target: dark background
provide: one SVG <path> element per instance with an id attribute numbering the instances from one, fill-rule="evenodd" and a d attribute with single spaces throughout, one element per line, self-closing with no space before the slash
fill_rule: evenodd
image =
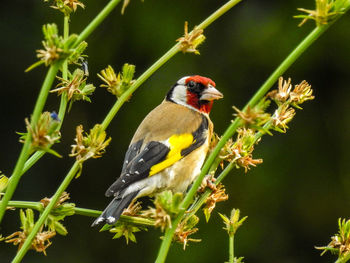
<path id="1" fill-rule="evenodd" d="M 217 211 L 228 215 L 232 208 L 239 208 L 248 218 L 236 236 L 235 251 L 237 256 L 244 256 L 246 262 L 290 263 L 295 262 L 330 262 L 335 258 L 330 255 L 321 256 L 314 246 L 326 245 L 337 230 L 338 217 L 349 217 L 349 116 L 350 20 L 347 14 L 333 26 L 300 57 L 284 75 L 297 83 L 304 79 L 311 83 L 315 91 L 316 100 L 306 103 L 291 124 L 287 134 L 265 136 L 254 152 L 256 157 L 265 159 L 263 163 L 245 175 L 243 170 L 233 170 L 224 182 L 230 197 L 229 201 L 219 204 L 208 225 L 200 212 L 200 231 L 193 237 L 202 239 L 201 243 L 190 244 L 185 252 L 179 244 L 172 245 L 167 262 L 223 262 L 228 259 L 228 239 Z M 269 1 L 247 0 L 239 4 L 204 31 L 207 39 L 200 48 L 201 56 L 178 54 L 160 69 L 135 92 L 130 102 L 125 104 L 106 131 L 113 139 L 103 158 L 86 162 L 82 176 L 70 184 L 71 201 L 80 207 L 103 209 L 108 201 L 104 196 L 105 190 L 119 174 L 124 154 L 134 131 L 147 112 L 160 103 L 170 86 L 183 75 L 198 74 L 212 78 L 226 97 L 215 104 L 211 115 L 217 134 L 222 134 L 232 119 L 232 105 L 242 108 L 248 100 L 279 64 L 315 25 L 311 21 L 301 28 L 296 27 L 300 20 L 293 19 L 297 7 L 314 8 L 314 1 L 308 0 Z M 30 115 L 46 70 L 43 66 L 25 74 L 24 69 L 36 60 L 35 50 L 41 48 L 41 24 L 55 22 L 62 28 L 62 16 L 42 1 L 2 1 L 0 12 L 0 83 L 1 87 L 0 118 L 1 149 L 0 154 L 0 170 L 10 176 L 21 148 L 16 131 L 25 131 L 24 118 Z M 125 62 L 135 64 L 138 76 L 170 48 L 182 34 L 184 21 L 189 21 L 190 28 L 199 23 L 226 1 L 179 1 L 132 0 L 124 16 L 120 15 L 121 4 L 87 40 L 89 44 L 87 51 L 89 56 L 90 82 L 99 85 L 96 74 L 110 63 L 117 71 Z M 153 262 L 160 246 L 160 230 L 136 233 L 137 243 L 126 245 L 123 239 L 113 240 L 110 232 L 99 233 L 97 228 L 89 228 L 94 219 L 76 215 L 64 221 L 70 235 L 55 237 L 46 257 L 30 250 L 22 262 Z M 13 200 L 37 200 L 52 195 L 73 163 L 72 159 L 67 157 L 73 140 L 76 126 L 82 123 L 87 130 L 102 120 L 116 99 L 102 88 L 97 88 L 91 103 L 77 102 L 66 118 L 62 130 L 62 143 L 54 148 L 66 157 L 60 159 L 47 155 L 22 177 Z M 79 9 L 72 17 L 70 31 L 79 33 L 108 1 L 85 1 L 86 10 Z M 18 211 L 6 213 L 0 232 L 5 236 L 19 229 Z M 0 262 L 9 262 L 17 249 L 10 244 L 0 243 Z M 50 95 L 45 110 L 58 110 L 59 100 L 55 95 Z"/>

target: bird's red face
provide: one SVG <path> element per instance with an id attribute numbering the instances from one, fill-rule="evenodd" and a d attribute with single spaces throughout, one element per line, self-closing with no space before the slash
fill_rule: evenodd
<path id="1" fill-rule="evenodd" d="M 213 100 L 223 98 L 223 94 L 215 88 L 215 83 L 209 78 L 203 77 L 198 75 L 182 77 L 172 88 L 169 92 L 166 99 L 175 103 L 183 105 L 198 111 L 202 113 L 210 113 L 213 104 Z"/>

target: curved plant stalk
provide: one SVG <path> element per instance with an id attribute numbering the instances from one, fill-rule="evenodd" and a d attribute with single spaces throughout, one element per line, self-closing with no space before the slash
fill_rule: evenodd
<path id="1" fill-rule="evenodd" d="M 8 185 L 7 189 L 0 205 L 0 224 L 6 210 L 7 204 L 12 197 L 14 192 L 21 177 L 22 171 L 25 163 L 29 156 L 31 143 L 31 136 L 29 130 L 20 154 L 17 162 Z M 34 126 L 36 123 L 42 111 L 44 106 L 50 89 L 60 66 L 60 63 L 54 63 L 49 69 L 46 76 L 42 86 L 34 108 L 31 121 L 31 125 Z"/>
<path id="2" fill-rule="evenodd" d="M 35 210 L 41 212 L 45 209 L 41 202 L 19 201 L 11 201 L 8 203 L 8 207 L 23 208 L 27 208 Z M 120 217 L 120 221 L 122 222 L 140 225 L 147 226 L 154 226 L 155 224 L 154 220 L 149 219 L 140 217 L 136 217 L 123 215 Z M 102 212 L 102 211 L 84 208 L 76 207 L 73 208 L 75 214 L 90 217 L 98 217 Z"/>
<path id="3" fill-rule="evenodd" d="M 350 253 L 347 254 L 347 255 L 343 257 L 339 257 L 335 262 L 336 263 L 345 263 L 349 261 L 350 259 Z"/>
<path id="4" fill-rule="evenodd" d="M 108 126 L 120 108 L 134 91 L 147 79 L 158 69 L 163 65 L 178 52 L 181 50 L 179 43 L 175 45 L 164 55 L 139 77 L 135 82 L 117 101 L 109 112 L 104 120 L 101 125 L 101 130 L 104 131 Z M 71 169 L 52 198 L 49 204 L 45 209 L 36 223 L 32 231 L 21 248 L 16 255 L 13 262 L 20 262 L 30 247 L 33 240 L 39 230 L 41 226 L 45 221 L 54 206 L 64 190 L 66 189 L 71 181 L 79 170 L 79 162 L 76 161 Z M 235 5 L 242 0 L 231 0 L 220 8 L 210 16 L 201 23 L 197 28 L 200 29 L 204 29 Z"/>
<path id="5" fill-rule="evenodd" d="M 29 132 L 24 144 L 8 185 L 7 189 L 0 205 L 0 224 L 6 211 L 7 204 L 12 197 L 22 174 L 23 174 L 43 156 L 46 153 L 42 151 L 37 151 L 27 163 L 26 162 L 29 156 L 31 137 Z M 44 107 L 48 93 L 51 88 L 52 84 L 61 65 L 61 63 L 54 63 L 49 69 L 47 73 L 39 95 L 32 115 L 31 125 L 33 126 L 37 121 Z M 121 0 L 111 0 L 107 5 L 87 27 L 81 33 L 75 43 L 76 46 L 89 36 L 102 22 Z M 67 99 L 65 95 L 63 95 L 61 100 L 59 118 L 63 121 L 67 105 Z M 69 17 L 65 17 L 64 28 L 67 29 L 65 36 L 69 35 L 68 26 Z M 62 62 L 66 64 L 66 61 Z"/>
<path id="6" fill-rule="evenodd" d="M 99 13 L 79 35 L 76 41 L 74 46 L 76 46 L 78 45 L 88 37 L 106 18 L 117 5 L 121 0 L 111 0 Z"/>
<path id="7" fill-rule="evenodd" d="M 180 211 L 176 219 L 172 223 L 172 227 L 167 229 L 163 240 L 160 247 L 156 261 L 156 263 L 160 263 L 165 262 L 174 234 L 178 225 L 181 221 L 185 214 L 185 212 L 192 202 L 198 188 L 214 162 L 221 149 L 229 139 L 233 136 L 240 124 L 240 119 L 237 117 L 227 129 L 213 151 L 211 153 L 203 166 L 201 172 L 182 202 Z M 246 111 L 248 107 L 252 107 L 257 104 L 282 74 L 300 57 L 303 52 L 327 30 L 336 20 L 326 25 L 317 27 L 309 33 L 307 37 L 293 50 L 258 90 L 245 106 L 243 111 Z M 233 166 L 229 164 L 227 172 L 225 175 L 231 170 Z M 349 9 L 348 7 L 344 13 Z"/>
<path id="8" fill-rule="evenodd" d="M 124 92 L 122 96 L 116 102 L 111 109 L 104 120 L 101 125 L 102 129 L 105 130 L 112 120 L 120 108 L 123 104 L 137 88 L 141 85 L 157 70 L 176 54 L 180 51 L 180 43 L 177 43 L 140 76 L 131 86 L 128 90 Z M 204 29 L 207 27 L 221 16 L 230 9 L 242 0 L 231 0 L 221 7 L 207 18 L 199 25 L 195 28 L 200 29 Z"/>
<path id="9" fill-rule="evenodd" d="M 79 163 L 80 162 L 76 161 L 59 187 L 54 195 L 51 199 L 48 205 L 44 210 L 38 220 L 35 224 L 31 232 L 26 239 L 26 240 L 21 248 L 16 255 L 12 262 L 17 263 L 21 261 L 28 250 L 31 246 L 33 240 L 36 235 L 47 218 L 51 211 L 54 207 L 62 194 L 68 186 L 71 181 L 75 176 L 77 173 L 79 169 Z"/>
<path id="10" fill-rule="evenodd" d="M 233 236 L 229 236 L 229 263 L 234 263 L 234 234 Z"/>

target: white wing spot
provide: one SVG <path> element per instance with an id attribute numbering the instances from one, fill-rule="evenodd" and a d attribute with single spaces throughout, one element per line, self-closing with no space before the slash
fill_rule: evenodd
<path id="1" fill-rule="evenodd" d="M 139 163 L 144 162 L 144 159 L 142 158 L 138 161 Z"/>
<path id="2" fill-rule="evenodd" d="M 96 224 L 98 224 L 102 222 L 103 220 L 104 222 L 104 218 L 103 217 L 99 217 L 96 221 Z"/>
<path id="3" fill-rule="evenodd" d="M 122 182 L 125 183 L 125 180 L 123 178 Z"/>
<path id="4" fill-rule="evenodd" d="M 139 172 L 137 171 L 134 172 L 136 173 L 134 174 L 139 175 Z"/>
<path id="5" fill-rule="evenodd" d="M 127 173 L 126 175 L 127 177 L 131 175 Z"/>
<path id="6" fill-rule="evenodd" d="M 115 218 L 111 216 L 110 215 L 107 219 L 107 222 L 110 224 L 115 222 Z"/>

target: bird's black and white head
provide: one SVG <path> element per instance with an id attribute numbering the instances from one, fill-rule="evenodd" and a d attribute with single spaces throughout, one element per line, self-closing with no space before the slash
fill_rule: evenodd
<path id="1" fill-rule="evenodd" d="M 166 96 L 166 100 L 175 103 L 188 107 L 199 112 L 209 114 L 212 108 L 213 100 L 219 99 L 223 98 L 223 94 L 215 88 L 215 82 L 208 78 L 197 75 L 192 76 L 181 77 L 177 82 L 171 89 Z"/>

